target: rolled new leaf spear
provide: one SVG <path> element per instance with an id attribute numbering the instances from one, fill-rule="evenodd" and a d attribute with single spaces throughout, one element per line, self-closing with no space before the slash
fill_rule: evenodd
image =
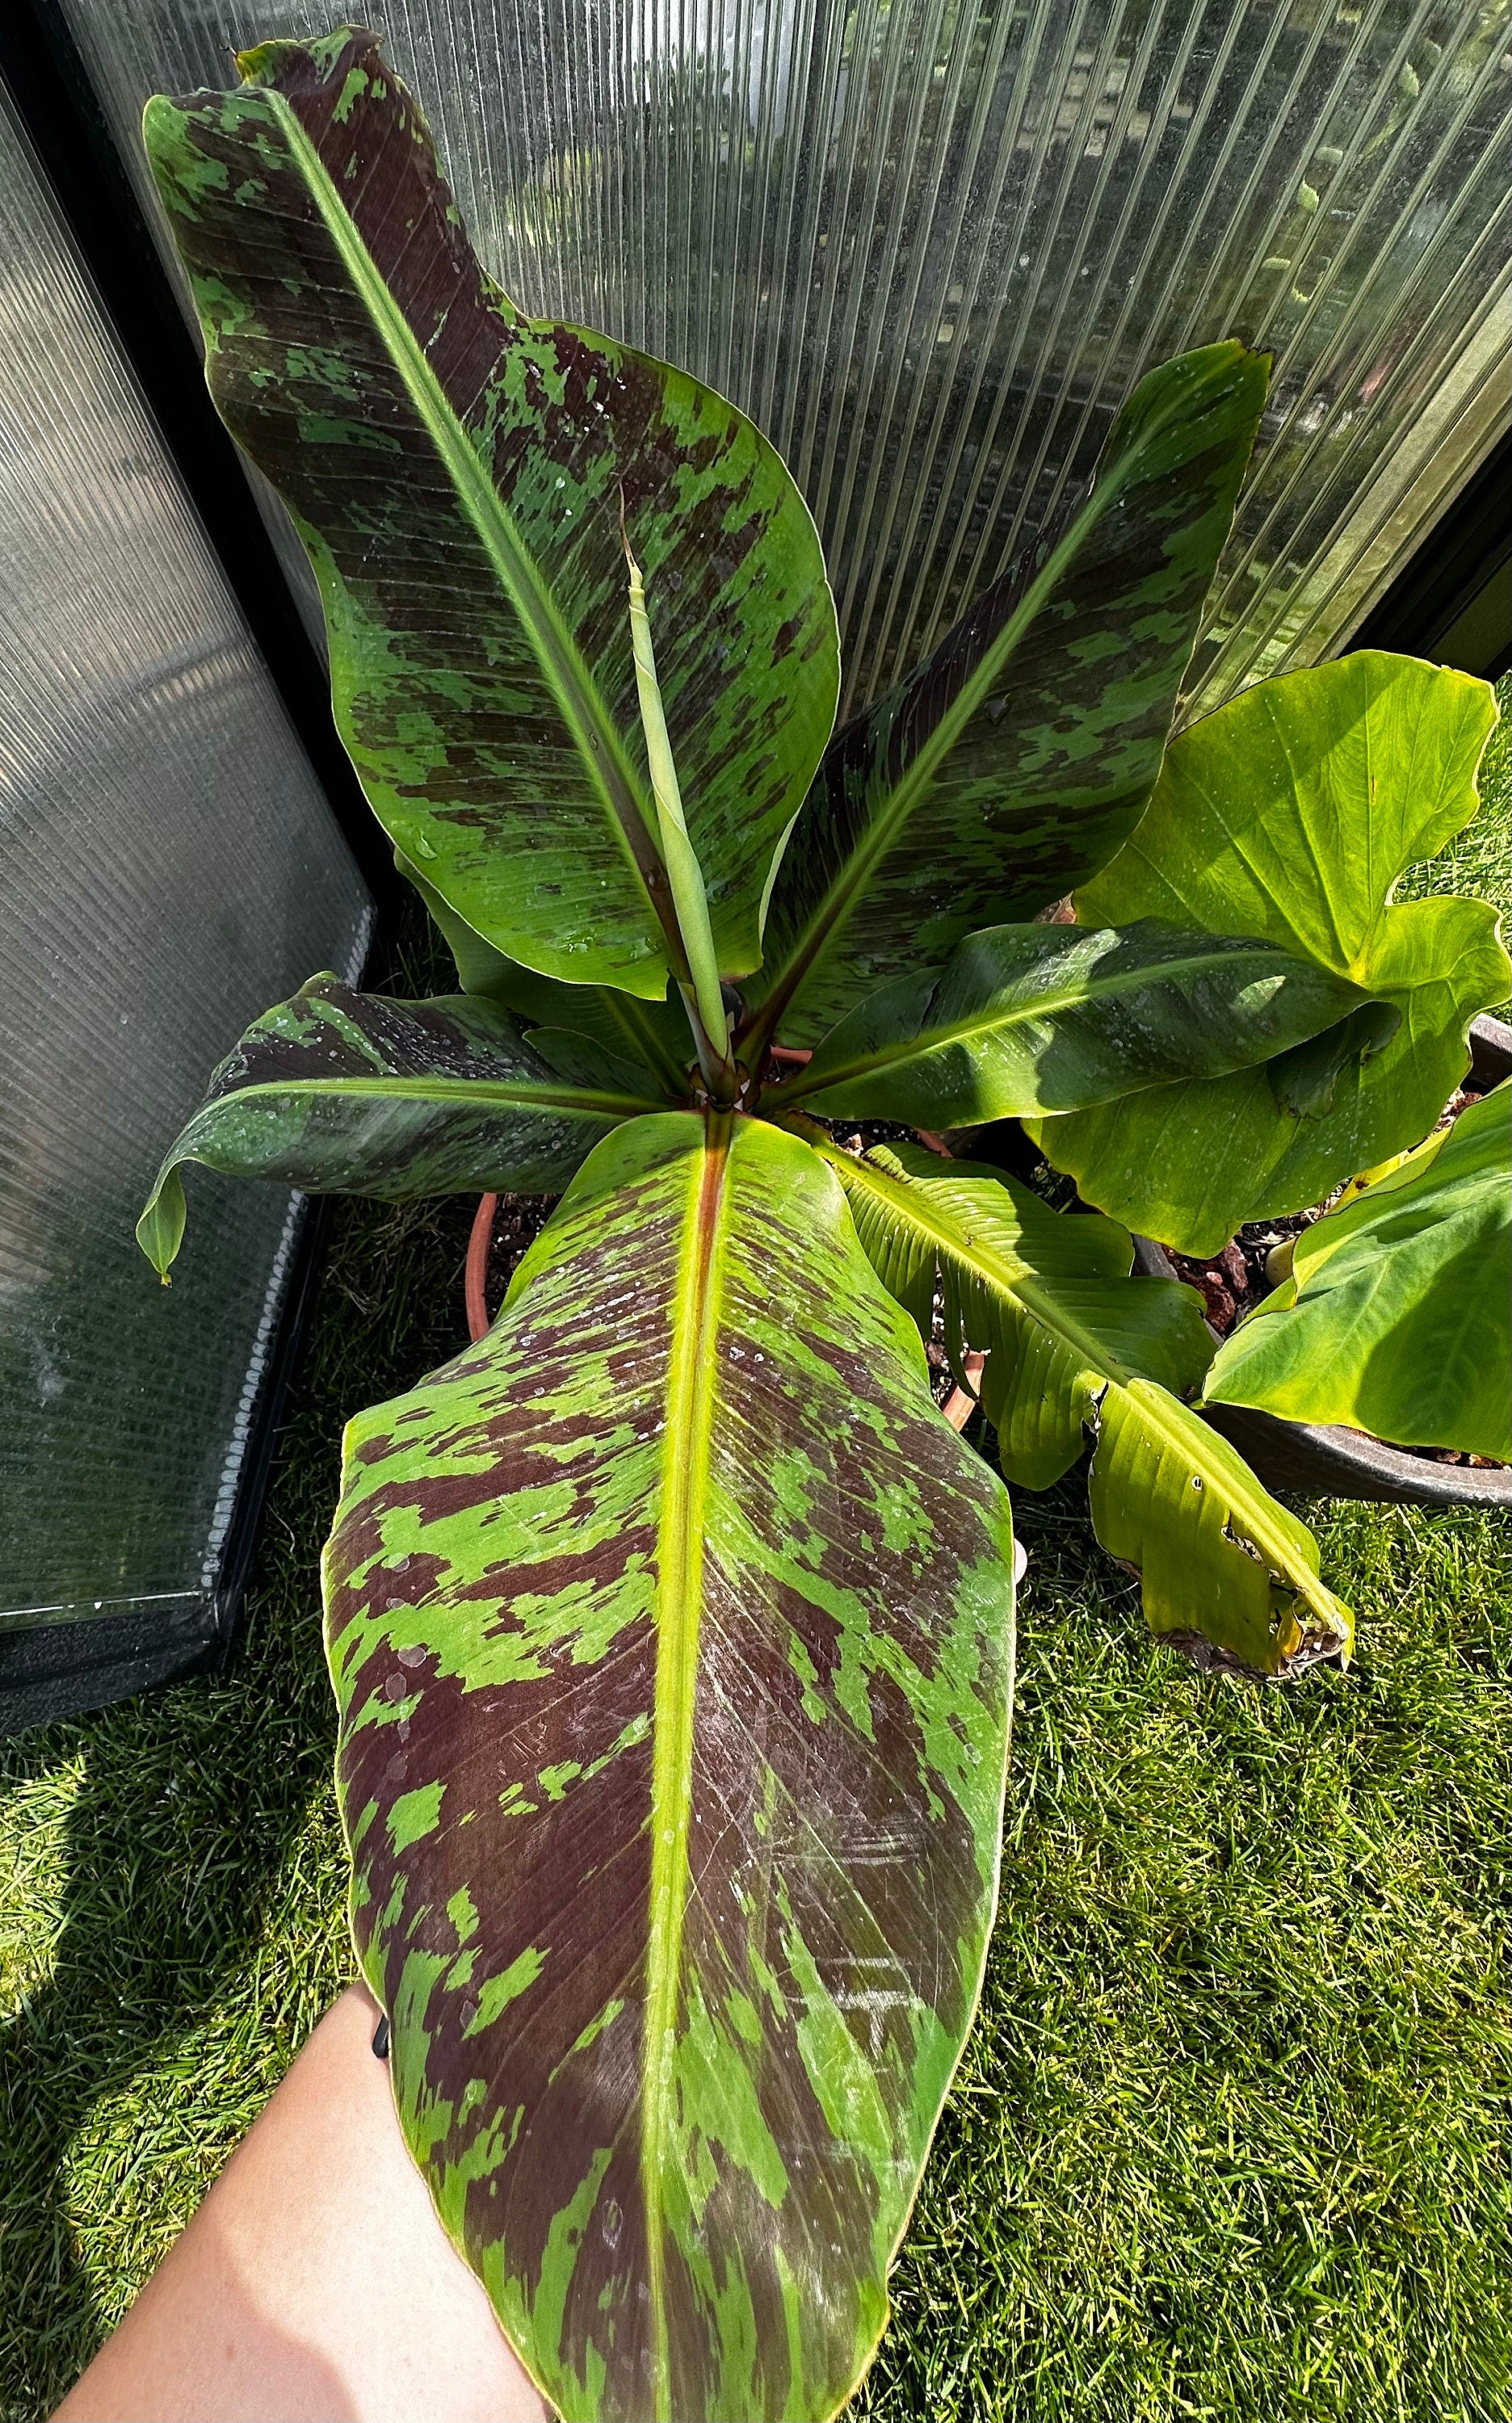
<path id="1" fill-rule="evenodd" d="M 629 606 L 639 703 L 657 811 L 661 843 L 692 981 L 678 985 L 694 1036 L 701 1072 L 712 1101 L 724 1106 L 735 1101 L 738 1085 L 702 872 L 686 826 L 677 777 L 659 685 L 642 574 L 629 541 L 621 489 L 620 528 L 629 572 Z"/>

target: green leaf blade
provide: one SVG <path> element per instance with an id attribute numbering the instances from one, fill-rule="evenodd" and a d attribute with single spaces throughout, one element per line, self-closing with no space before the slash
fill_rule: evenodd
<path id="1" fill-rule="evenodd" d="M 426 1194 L 484 1190 L 554 1193 L 564 1186 L 595 1143 L 619 1122 L 656 1106 L 655 1090 L 640 1071 L 597 1055 L 591 1068 L 581 1037 L 577 1061 L 559 1048 L 565 1073 L 526 1042 L 509 1015 L 476 998 L 407 1003 L 357 993 L 327 973 L 257 1021 L 212 1076 L 206 1100 L 174 1141 L 137 1228 L 138 1242 L 163 1276 L 179 1249 L 185 1220 L 180 1167 L 190 1160 L 231 1175 L 264 1179 L 312 1193 L 354 1193 L 397 1201 Z"/>
<path id="2" fill-rule="evenodd" d="M 1196 1291 L 1169 1282 L 1128 1278 L 1133 1246 L 1127 1232 L 1099 1216 L 1055 1215 L 1025 1188 L 969 1164 L 947 1164 L 915 1147 L 879 1148 L 856 1161 L 827 1142 L 816 1144 L 856 1206 L 858 1232 L 881 1276 L 901 1269 L 921 1305 L 923 1268 L 943 1277 L 947 1347 L 985 1353 L 979 1393 L 1010 1481 L 1047 1488 L 1093 1443 L 1089 1486 L 1097 1538 L 1140 1574 L 1145 1616 L 1154 1633 L 1261 1674 L 1295 1673 L 1316 1656 L 1348 1650 L 1350 1615 L 1321 1583 L 1313 1536 L 1269 1497 L 1233 1449 L 1179 1399 L 1199 1379 L 1211 1353 Z"/>
<path id="3" fill-rule="evenodd" d="M 1107 1552 L 1138 1567 L 1145 1615 L 1153 1632 L 1186 1647 L 1199 1642 L 1252 1673 L 1295 1676 L 1320 1657 L 1346 1655 L 1352 1639 L 1351 1615 L 1321 1582 L 1314 1536 L 1266 1492 L 1235 1449 L 1188 1407 L 1142 1379 L 1108 1390 L 1095 1406 L 1095 1448 L 1088 1480 L 1093 1528 Z"/>
<path id="4" fill-rule="evenodd" d="M 693 805 L 689 817 L 722 960 L 733 974 L 756 964 L 771 867 L 827 736 L 837 686 L 836 622 L 813 525 L 779 458 L 736 409 L 682 373 L 574 328 L 527 321 L 484 275 L 469 249 L 419 111 L 367 34 L 348 29 L 321 44 L 275 43 L 245 57 L 243 90 L 149 104 L 148 152 L 205 323 L 210 385 L 227 424 L 286 497 L 310 552 L 326 604 L 338 724 L 384 826 L 472 927 L 509 957 L 565 981 L 608 983 L 657 1001 L 681 966 L 639 726 L 619 550 L 619 495 L 652 596 L 672 601 L 661 667 L 669 729 Z"/>
<path id="5" fill-rule="evenodd" d="M 342 1713 L 340 1791 L 356 1862 L 355 1925 L 366 1972 L 393 2019 L 393 2076 L 402 2118 L 452 2236 L 479 2272 L 526 2364 L 568 2417 L 779 2417 L 836 2412 L 867 2361 L 885 2317 L 884 2277 L 978 1988 L 995 1886 L 1011 1662 L 1011 1530 L 1003 1490 L 931 1407 L 918 1342 L 859 1254 L 838 1187 L 803 1145 L 765 1124 L 670 1113 L 626 1129 L 589 1163 L 522 1265 L 491 1336 L 407 1397 L 359 1417 L 348 1433 L 344 1496 L 326 1557 L 328 1649 Z"/>
<path id="6" fill-rule="evenodd" d="M 1206 591 L 1228 529 L 1266 389 L 1266 361 L 1233 341 L 1198 350 L 1151 373 L 1123 408 L 1087 492 L 971 609 L 925 665 L 833 739 L 775 880 L 762 991 L 786 1040 L 811 1044 L 882 982 L 943 961 L 967 932 L 1025 917 L 1066 893 L 1118 848 L 1138 821 L 1154 783 Z"/>
<path id="7" fill-rule="evenodd" d="M 1496 718 L 1491 690 L 1468 675 L 1375 652 L 1257 685 L 1174 742 L 1147 816 L 1132 842 L 1077 897 L 1077 913 L 1094 921 L 1152 914 L 1218 931 L 1250 930 L 1353 982 L 1400 1013 L 1394 1036 L 1332 1075 L 1312 1111 L 1258 1068 L 1216 1080 L 1182 1082 L 1043 1123 L 1035 1135 L 1055 1165 L 1074 1177 L 1084 1196 L 1135 1227 L 1195 1255 L 1214 1253 L 1241 1224 L 1312 1207 L 1338 1183 L 1419 1142 L 1469 1068 L 1468 1023 L 1512 987 L 1494 910 L 1481 902 L 1440 896 L 1396 906 L 1391 889 L 1408 863 L 1434 853 L 1477 812 L 1476 768 Z"/>
<path id="8" fill-rule="evenodd" d="M 579 1033 L 617 1059 L 629 1058 L 674 1101 L 688 1099 L 693 1048 L 680 1002 L 646 1000 L 611 987 L 561 983 L 510 959 L 471 929 L 402 852 L 395 852 L 396 867 L 419 893 L 453 955 L 462 990 L 515 1012 L 527 1028 Z"/>
<path id="9" fill-rule="evenodd" d="M 1254 1405 L 1292 1420 L 1345 1424 L 1400 1445 L 1438 1447 L 1512 1462 L 1512 1090 L 1505 1085 L 1461 1112 L 1454 1126 L 1345 1206 L 1305 1229 L 1297 1243 L 1292 1282 L 1261 1307 L 1222 1344 L 1204 1385 L 1206 1402 Z"/>
<path id="10" fill-rule="evenodd" d="M 939 1130 L 1006 1117 L 1062 1113 L 1182 1077 L 1211 1077 L 1287 1049 L 1349 1017 L 1361 998 L 1350 982 L 1266 942 L 1181 931 L 1154 921 L 1095 931 L 1061 925 L 1002 926 L 966 939 L 938 979 L 909 977 L 883 989 L 829 1033 L 786 1094 L 826 1116 L 882 1117 Z"/>

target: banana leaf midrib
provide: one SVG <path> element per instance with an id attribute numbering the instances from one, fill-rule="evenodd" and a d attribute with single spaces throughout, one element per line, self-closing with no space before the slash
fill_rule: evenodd
<path id="1" fill-rule="evenodd" d="M 676 917 L 689 965 L 692 1001 L 704 1032 L 699 1039 L 700 1060 L 713 1056 L 704 1074 L 711 1081 L 724 1074 L 717 1063 L 727 1058 L 726 1029 L 717 956 L 710 924 L 706 883 L 686 824 L 679 782 L 656 668 L 654 644 L 642 572 L 625 532 L 622 502 L 621 531 L 629 574 L 629 609 L 639 706 L 661 848 Z"/>
<path id="2" fill-rule="evenodd" d="M 1160 1443 L 1202 1473 L 1201 1443 L 1184 1424 L 1171 1422 L 1165 1406 L 1178 1402 L 1158 1385 L 1142 1380 L 1055 1303 L 1033 1278 L 1015 1277 L 1008 1259 L 979 1245 L 968 1231 L 964 1236 L 952 1232 L 945 1222 L 926 1216 L 912 1204 L 913 1189 L 845 1152 L 818 1134 L 807 1139 L 832 1166 L 854 1182 L 857 1176 L 887 1206 L 907 1206 L 898 1213 L 941 1250 L 988 1285 L 1011 1295 L 1098 1372 L 1106 1386 L 1119 1387 L 1138 1407 L 1141 1419 L 1157 1433 Z M 1293 1555 L 1276 1533 L 1264 1510 L 1226 1469 L 1214 1469 L 1211 1480 L 1269 1560 L 1272 1573 L 1286 1588 Z M 1196 1429 L 1202 1432 L 1201 1417 L 1193 1417 Z"/>
<path id="3" fill-rule="evenodd" d="M 813 1062 L 785 1084 L 784 1094 L 789 1102 L 901 1061 L 926 1058 L 955 1043 L 1037 1022 L 1121 994 L 1138 991 L 1178 974 L 1184 977 L 1231 971 L 1247 954 L 1232 950 L 1208 952 L 1093 977 L 1078 986 L 1059 986 L 1034 994 L 1032 998 L 999 1008 L 979 1011 L 936 1027 L 926 1026 L 930 1007 L 947 980 L 943 972 L 922 1010 L 919 1026 L 914 1034 L 846 1062 L 815 1069 Z M 1257 940 L 1249 956 L 1274 969 L 1280 946 Z"/>
<path id="4" fill-rule="evenodd" d="M 704 1556 L 704 1512 L 718 1370 L 716 1348 L 724 1253 L 723 1218 L 733 1118 L 727 1112 L 706 1117 L 704 1150 L 691 1160 L 691 1212 L 681 1242 L 672 1319 L 662 1461 L 665 1485 L 658 1528 L 657 1644 L 649 1823 L 651 1842 L 644 2033 L 641 2169 L 654 2339 L 656 2412 L 670 2412 L 671 2368 L 662 2210 L 662 2171 L 673 2139 L 671 2103 L 681 1982 L 681 1943 L 688 1892 L 692 1758 Z"/>
<path id="5" fill-rule="evenodd" d="M 997 684 L 1024 635 L 1037 618 L 1047 596 L 1088 533 L 1106 513 L 1127 471 L 1154 433 L 1147 432 L 1096 483 L 993 644 L 890 793 L 885 808 L 871 823 L 840 875 L 814 909 L 784 969 L 779 973 L 755 1031 L 769 1037 L 823 952 L 836 940 L 877 863 L 889 852 L 943 761 Z"/>
<path id="6" fill-rule="evenodd" d="M 641 1098 L 563 1085 L 551 1085 L 524 1081 L 466 1077 L 374 1077 L 277 1078 L 230 1089 L 204 1102 L 192 1124 L 226 1107 L 260 1098 L 306 1097 L 387 1099 L 445 1102 L 459 1106 L 518 1108 L 549 1112 L 559 1110 L 622 1117 L 665 1111 L 667 1102 L 652 1097 Z"/>
<path id="7" fill-rule="evenodd" d="M 457 496 L 535 652 L 608 814 L 607 820 L 670 947 L 676 967 L 684 958 L 669 903 L 653 816 L 647 813 L 619 733 L 572 638 L 556 612 L 550 592 L 453 409 L 418 340 L 403 315 L 302 122 L 284 93 L 263 87 L 357 292 L 416 407 Z"/>

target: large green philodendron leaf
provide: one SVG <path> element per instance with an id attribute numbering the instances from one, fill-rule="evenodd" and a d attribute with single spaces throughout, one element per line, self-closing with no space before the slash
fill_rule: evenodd
<path id="1" fill-rule="evenodd" d="M 859 1160 L 826 1143 L 819 1147 L 845 1187 L 862 1243 L 887 1288 L 926 1325 L 939 1273 L 945 1284 L 947 1339 L 954 1354 L 970 1346 L 987 1354 L 979 1389 L 1009 1481 L 1043 1489 L 1062 1475 L 1092 1439 L 1090 1494 L 1093 1527 L 1105 1548 L 1141 1573 L 1144 1612 L 1154 1633 L 1210 1648 L 1255 1673 L 1293 1674 L 1318 1656 L 1348 1651 L 1350 1615 L 1321 1583 L 1313 1535 L 1269 1497 L 1235 1451 L 1173 1393 L 1195 1386 L 1211 1352 L 1195 1291 L 1130 1275 L 1132 1239 L 1111 1220 L 1054 1213 L 1027 1189 L 970 1163 L 947 1163 L 917 1147 L 877 1148 Z"/>
<path id="2" fill-rule="evenodd" d="M 687 1100 L 695 1053 L 687 1017 L 679 1000 L 649 1001 L 613 987 L 565 984 L 510 959 L 473 931 L 411 862 L 396 851 L 395 865 L 419 893 L 452 953 L 463 992 L 493 1002 L 514 1012 L 525 1025 L 583 1035 L 617 1058 L 628 1058 L 654 1077 L 662 1092 L 680 1101 Z"/>
<path id="3" fill-rule="evenodd" d="M 310 550 L 326 603 L 337 721 L 371 800 L 392 838 L 476 930 L 511 957 L 552 975 L 662 998 L 669 968 L 682 975 L 637 708 L 619 513 L 644 569 L 665 704 L 723 967 L 736 974 L 757 964 L 764 895 L 777 854 L 828 736 L 837 690 L 837 630 L 816 531 L 780 457 L 743 416 L 692 377 L 590 333 L 523 318 L 473 260 L 420 110 L 367 33 L 346 27 L 317 42 L 273 41 L 240 56 L 243 88 L 148 104 L 148 153 L 205 326 L 211 390 L 229 427 L 287 499 Z"/>
<path id="4" fill-rule="evenodd" d="M 967 938 L 940 975 L 911 975 L 880 990 L 832 1031 L 783 1094 L 826 1116 L 882 1117 L 935 1130 L 1081 1107 L 1180 1076 L 1209 1076 L 1266 1058 L 1321 1033 L 1366 1006 L 1355 986 L 1267 942 L 1188 932 L 1150 920 L 1126 928 L 1093 931 L 1058 924 L 999 926 Z"/>
<path id="5" fill-rule="evenodd" d="M 1205 594 L 1227 532 L 1266 390 L 1267 360 L 1230 341 L 1185 355 L 1144 378 L 1119 417 L 1087 491 L 956 625 L 932 657 L 832 741 L 775 881 L 767 944 L 767 1022 L 791 1042 L 813 1043 L 881 982 L 941 965 L 958 940 L 981 926 L 1021 919 L 1065 894 L 1117 849 L 1138 821 L 1154 783 Z"/>
<path id="6" fill-rule="evenodd" d="M 1222 1344 L 1203 1391 L 1209 1402 L 1257 1406 L 1294 1420 L 1349 1425 L 1400 1445 L 1447 1448 L 1512 1462 L 1512 1086 L 1504 1085 L 1343 1209 L 1302 1230 L 1296 1243 L 1292 1276 Z"/>
<path id="7" fill-rule="evenodd" d="M 538 1034 L 527 1041 L 509 1014 L 484 1001 L 463 997 L 409 1003 L 357 993 L 326 973 L 259 1019 L 212 1075 L 205 1101 L 183 1129 L 166 1158 L 135 1232 L 144 1251 L 165 1277 L 183 1240 L 185 1210 L 180 1168 L 189 1160 L 232 1175 L 271 1180 L 312 1193 L 350 1193 L 395 1200 L 431 1194 L 487 1189 L 551 1193 L 560 1189 L 609 1129 L 657 1105 L 656 1090 L 645 1074 L 575 1037 Z"/>
<path id="8" fill-rule="evenodd" d="M 1384 1048 L 1353 1056 L 1318 1087 L 1274 1065 L 1214 1080 L 1183 1082 L 1042 1124 L 1033 1132 L 1053 1164 L 1074 1177 L 1084 1196 L 1138 1228 L 1192 1254 L 1212 1254 L 1243 1224 L 1313 1206 L 1341 1181 L 1419 1142 L 1469 1067 L 1467 1026 L 1476 1012 L 1506 997 L 1512 975 L 1490 906 L 1446 896 L 1391 906 L 1392 886 L 1406 866 L 1437 853 L 1477 810 L 1476 768 L 1497 715 L 1492 691 L 1473 677 L 1391 655 L 1367 652 L 1258 685 L 1174 742 L 1147 815 L 1131 843 L 1077 895 L 1077 914 L 1091 923 L 1151 915 L 1218 932 L 1263 935 L 1395 1006 L 1401 1024 Z"/>
<path id="9" fill-rule="evenodd" d="M 730 1115 L 665 1114 L 627 1126 L 591 1157 L 521 1267 L 493 1331 L 429 1381 L 348 1427 L 343 1496 L 326 1560 L 328 1653 L 341 1710 L 339 1791 L 355 1862 L 354 1921 L 363 1970 L 392 2020 L 392 2079 L 402 2123 L 451 2236 L 481 2276 L 530 2370 L 567 2418 L 705 2423 L 834 2415 L 867 2362 L 886 2318 L 885 2277 L 978 1993 L 995 1893 L 1011 1673 L 1011 1525 L 1006 1492 L 933 1408 L 918 1339 L 859 1251 L 839 1186 L 796 1137 Z"/>

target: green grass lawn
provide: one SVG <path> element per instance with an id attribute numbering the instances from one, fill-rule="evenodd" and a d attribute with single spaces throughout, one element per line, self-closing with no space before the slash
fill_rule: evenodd
<path id="1" fill-rule="evenodd" d="M 888 2423 L 1163 2423 L 1176 2417 L 1504 2420 L 1512 2409 L 1512 1617 L 1504 1526 L 1488 1516 L 1344 1506 L 1314 1508 L 1329 1577 L 1360 1615 L 1357 1662 L 1284 1690 L 1201 1676 L 1147 1640 L 1133 1587 L 1094 1545 L 1076 1481 L 1017 1505 L 1029 1557 L 1001 1910 L 983 2004 L 894 2282 L 895 2320 L 856 2414 Z M 467 1203 L 406 1210 L 338 1204 L 313 1330 L 280 1444 L 244 1644 L 231 1672 L 23 1738 L 0 1761 L 0 2416 L 40 2416 L 68 2385 L 188 2214 L 351 1970 L 315 1575 L 344 1414 L 407 1383 L 460 1344 Z M 1459 879 L 1504 895 L 1505 767 Z"/>

